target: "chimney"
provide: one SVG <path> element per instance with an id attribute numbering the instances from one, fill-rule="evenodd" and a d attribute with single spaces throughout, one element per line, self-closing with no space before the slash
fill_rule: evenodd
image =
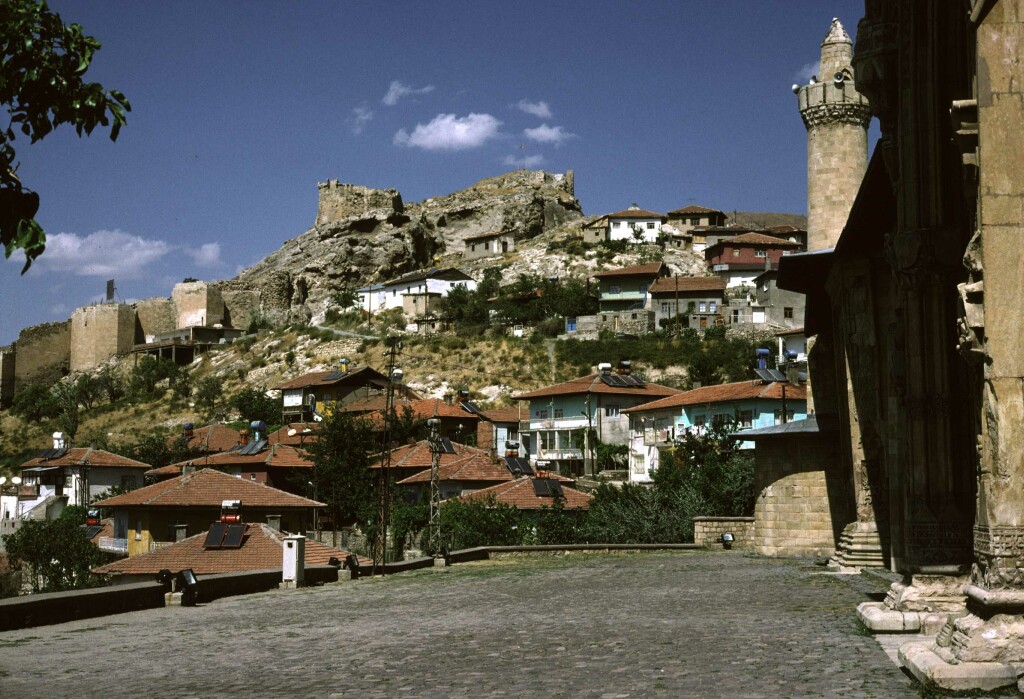
<path id="1" fill-rule="evenodd" d="M 181 474 L 183 480 L 189 478 L 194 475 L 196 469 L 192 461 L 182 466 Z"/>
<path id="2" fill-rule="evenodd" d="M 286 589 L 298 587 L 304 585 L 304 549 L 305 537 L 300 535 L 284 537 L 283 546 L 282 573 L 281 587 Z"/>
<path id="3" fill-rule="evenodd" d="M 176 524 L 174 527 L 174 537 L 175 542 L 179 542 L 184 540 L 187 536 L 187 524 Z"/>
<path id="4" fill-rule="evenodd" d="M 271 514 L 266 516 L 267 524 L 270 528 L 276 531 L 281 531 L 281 526 L 282 516 L 279 514 Z"/>

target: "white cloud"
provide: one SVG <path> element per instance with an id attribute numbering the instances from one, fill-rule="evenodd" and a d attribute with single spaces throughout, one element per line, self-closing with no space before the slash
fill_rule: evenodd
<path id="1" fill-rule="evenodd" d="M 204 243 L 198 250 L 188 249 L 184 250 L 195 262 L 199 267 L 214 267 L 222 264 L 220 243 Z"/>
<path id="2" fill-rule="evenodd" d="M 545 101 L 531 102 L 523 98 L 515 105 L 519 110 L 542 119 L 548 119 L 552 117 L 552 113 L 548 105 Z"/>
<path id="3" fill-rule="evenodd" d="M 382 103 L 388 106 L 395 106 L 401 98 L 410 95 L 427 94 L 435 89 L 433 85 L 428 85 L 421 88 L 414 88 L 399 81 L 392 81 L 386 94 L 382 99 Z"/>
<path id="4" fill-rule="evenodd" d="M 173 246 L 164 241 L 148 239 L 132 235 L 120 230 L 100 230 L 83 237 L 70 233 L 63 233 L 47 236 L 45 252 L 33 263 L 33 270 L 38 266 L 41 270 L 71 273 L 80 276 L 94 276 L 128 278 L 140 277 L 145 266 L 159 259 L 172 250 Z"/>
<path id="5" fill-rule="evenodd" d="M 559 145 L 576 136 L 568 132 L 561 126 L 549 126 L 545 123 L 538 127 L 534 128 L 528 128 L 523 130 L 523 135 L 527 138 L 536 142 Z"/>
<path id="6" fill-rule="evenodd" d="M 352 111 L 352 115 L 348 121 L 353 134 L 358 135 L 362 133 L 366 124 L 374 118 L 374 111 L 369 108 L 365 103 L 356 107 Z"/>
<path id="7" fill-rule="evenodd" d="M 418 124 L 410 135 L 404 128 L 394 134 L 393 142 L 397 145 L 422 148 L 426 150 L 464 150 L 478 147 L 498 135 L 498 130 L 502 122 L 489 114 L 471 113 L 465 117 L 458 117 L 454 114 L 440 114 L 427 124 Z"/>
<path id="8" fill-rule="evenodd" d="M 819 61 L 814 61 L 805 64 L 798 70 L 794 77 L 802 85 L 808 84 L 811 78 L 816 75 L 819 69 Z"/>
<path id="9" fill-rule="evenodd" d="M 544 163 L 544 157 L 540 155 L 531 155 L 518 158 L 512 155 L 508 155 L 502 161 L 505 165 L 527 169 L 536 167 Z"/>

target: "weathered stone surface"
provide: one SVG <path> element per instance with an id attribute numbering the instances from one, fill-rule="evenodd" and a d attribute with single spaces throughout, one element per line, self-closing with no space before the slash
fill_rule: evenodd
<path id="1" fill-rule="evenodd" d="M 950 664 L 936 652 L 934 647 L 920 643 L 909 643 L 899 649 L 899 660 L 918 681 L 929 687 L 936 687 L 950 691 L 964 691 L 974 689 L 989 691 L 1015 685 L 1017 681 L 1016 671 L 1012 665 L 990 662 L 973 662 Z"/>

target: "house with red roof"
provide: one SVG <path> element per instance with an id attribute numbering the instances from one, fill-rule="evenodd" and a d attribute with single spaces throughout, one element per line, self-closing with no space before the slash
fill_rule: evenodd
<path id="1" fill-rule="evenodd" d="M 397 480 L 401 480 L 417 474 L 431 467 L 432 461 L 432 454 L 428 440 L 421 440 L 413 444 L 403 445 L 390 450 L 390 467 L 393 477 Z M 488 456 L 486 450 L 451 441 L 452 453 L 442 453 L 440 459 L 441 466 L 445 466 L 473 455 Z M 383 467 L 383 457 L 378 457 L 370 466 L 370 470 L 377 471 Z"/>
<path id="2" fill-rule="evenodd" d="M 578 490 L 566 484 L 563 479 L 553 478 L 543 474 L 538 474 L 533 476 L 525 475 L 497 485 L 460 496 L 458 499 L 467 502 L 483 500 L 493 497 L 495 502 L 512 506 L 519 510 L 538 513 L 554 507 L 556 500 L 560 500 L 565 511 L 583 511 L 588 510 L 594 496 Z"/>
<path id="3" fill-rule="evenodd" d="M 697 205 L 690 205 L 667 212 L 667 222 L 677 230 L 683 232 L 688 232 L 698 227 L 719 226 L 725 226 L 726 214 L 719 210 Z"/>
<path id="4" fill-rule="evenodd" d="M 614 373 L 610 364 L 600 364 L 597 373 L 514 396 L 515 400 L 529 402 L 528 416 L 520 423 L 519 432 L 522 444 L 533 467 L 571 476 L 595 475 L 594 452 L 597 443 L 626 445 L 629 438 L 629 421 L 622 410 L 680 393 L 677 389 L 648 382 L 632 374 L 628 362 L 622 362 Z"/>
<path id="5" fill-rule="evenodd" d="M 368 366 L 349 371 L 346 363 L 337 369 L 333 370 L 307 373 L 273 386 L 274 390 L 282 390 L 283 412 L 283 422 L 293 422 L 314 421 L 314 412 L 322 413 L 325 408 L 319 407 L 341 405 L 383 395 L 388 385 L 387 377 Z M 400 395 L 418 398 L 414 391 L 403 385 L 397 385 L 396 392 Z"/>
<path id="6" fill-rule="evenodd" d="M 438 478 L 440 494 L 442 499 L 454 497 L 513 480 L 513 475 L 505 463 L 488 454 L 478 453 L 470 453 L 460 458 L 446 461 L 439 465 Z M 397 485 L 416 495 L 415 502 L 429 498 L 432 471 L 429 467 L 399 481 Z"/>
<path id="7" fill-rule="evenodd" d="M 227 451 L 194 458 L 145 472 L 148 479 L 162 480 L 177 477 L 188 467 L 195 469 L 214 468 L 230 475 L 298 494 L 305 493 L 305 484 L 309 477 L 308 473 L 313 467 L 313 462 L 305 451 L 297 447 L 262 441 Z"/>
<path id="8" fill-rule="evenodd" d="M 718 276 L 669 276 L 658 278 L 649 288 L 650 301 L 649 305 L 654 314 L 656 326 L 660 328 L 680 316 L 681 326 L 696 329 L 703 329 L 723 323 L 726 283 Z"/>
<path id="9" fill-rule="evenodd" d="M 105 450 L 88 447 L 69 448 L 64 444 L 63 435 L 56 433 L 53 448 L 40 451 L 36 456 L 20 465 L 22 482 L 19 488 L 17 519 L 26 519 L 34 508 L 44 506 L 55 517 L 63 507 L 53 508 L 54 501 L 67 505 L 87 505 L 96 497 L 104 494 L 112 488 L 132 488 L 142 485 L 144 481 L 144 473 L 152 466 Z"/>
<path id="10" fill-rule="evenodd" d="M 203 531 L 179 541 L 143 554 L 119 560 L 93 569 L 94 573 L 107 576 L 112 584 L 123 584 L 153 580 L 155 575 L 165 569 L 174 574 L 190 569 L 198 576 L 268 570 L 277 570 L 282 568 L 285 533 L 269 525 L 259 522 L 246 524 L 239 546 L 227 548 L 206 546 L 208 531 Z M 328 565 L 332 558 L 341 561 L 348 555 L 348 551 L 331 547 L 308 538 L 304 543 L 304 563 L 306 567 Z M 361 564 L 373 563 L 369 559 L 359 558 Z"/>
<path id="11" fill-rule="evenodd" d="M 739 235 L 708 245 L 704 252 L 706 261 L 713 271 L 725 281 L 728 288 L 740 286 L 752 286 L 755 278 L 767 269 L 777 268 L 781 256 L 801 251 L 801 247 L 798 243 L 762 233 L 751 232 Z"/>
<path id="12" fill-rule="evenodd" d="M 240 431 L 226 425 L 216 423 L 196 428 L 189 423 L 185 423 L 180 434 L 168 438 L 168 444 L 174 446 L 183 446 L 198 455 L 212 454 L 227 451 L 241 444 L 242 439 Z"/>
<path id="13" fill-rule="evenodd" d="M 701 387 L 624 409 L 623 413 L 628 421 L 630 456 L 630 481 L 649 482 L 652 472 L 657 469 L 660 451 L 674 445 L 677 436 L 688 430 L 701 430 L 707 425 L 734 422 L 738 431 L 769 426 L 807 418 L 807 386 L 768 381 L 753 380 Z M 752 449 L 754 445 L 752 441 L 743 441 L 740 448 Z"/>
<path id="14" fill-rule="evenodd" d="M 208 529 L 211 522 L 220 520 L 224 501 L 239 501 L 241 521 L 253 523 L 271 520 L 286 531 L 305 532 L 312 523 L 314 512 L 322 503 L 210 468 L 194 471 L 188 466 L 181 475 L 94 503 L 95 507 L 109 511 L 114 520 L 114 539 L 123 543 L 124 551 L 130 556 L 140 555 Z"/>
<path id="15" fill-rule="evenodd" d="M 395 400 L 396 414 L 402 419 L 407 412 L 415 425 L 421 425 L 433 417 L 440 421 L 439 428 L 441 435 L 450 439 L 465 441 L 476 436 L 480 416 L 478 412 L 474 412 L 462 402 L 450 402 L 437 398 L 415 400 Z M 367 401 L 351 405 L 346 409 L 356 412 L 363 412 L 366 407 L 375 407 L 372 411 L 365 412 L 366 420 L 383 431 L 385 418 L 385 414 L 383 401 Z"/>
<path id="16" fill-rule="evenodd" d="M 628 209 L 608 214 L 608 240 L 624 240 L 628 242 L 645 243 L 655 243 L 661 233 L 662 224 L 667 221 L 667 217 L 663 214 L 641 209 L 634 203 Z"/>

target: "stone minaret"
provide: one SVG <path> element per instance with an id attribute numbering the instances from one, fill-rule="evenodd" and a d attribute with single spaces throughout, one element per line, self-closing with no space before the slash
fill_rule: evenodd
<path id="1" fill-rule="evenodd" d="M 871 117 L 867 101 L 855 88 L 852 64 L 853 45 L 849 36 L 838 19 L 833 19 L 829 31 L 822 44 L 819 70 L 808 86 L 796 87 L 800 113 L 808 132 L 808 251 L 834 248 L 845 224 L 867 167 L 867 127 Z"/>

